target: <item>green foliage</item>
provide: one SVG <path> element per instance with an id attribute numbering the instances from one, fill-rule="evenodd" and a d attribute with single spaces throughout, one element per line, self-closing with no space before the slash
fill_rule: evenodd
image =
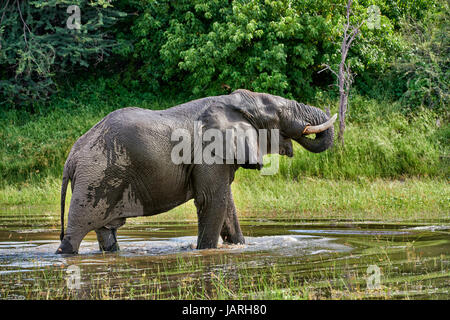
<path id="1" fill-rule="evenodd" d="M 434 9 L 438 5 L 440 1 L 432 0 L 383 0 L 371 1 L 369 0 L 368 3 L 372 2 L 378 6 L 383 14 L 387 16 L 397 29 L 400 27 L 400 22 L 403 18 L 408 17 L 418 20 L 421 20 L 429 11 Z"/>
<path id="2" fill-rule="evenodd" d="M 345 0 L 314 1 L 310 0 L 233 0 L 177 0 L 115 0 L 77 0 L 25 1 L 9 0 L 0 6 L 0 105 L 12 108 L 22 104 L 35 105 L 36 101 L 46 99 L 64 81 L 79 77 L 81 73 L 120 74 L 123 84 L 134 90 L 142 88 L 154 94 L 167 89 L 199 96 L 222 94 L 234 89 L 241 88 L 281 95 L 302 101 L 309 100 L 316 95 L 318 90 L 327 90 L 336 80 L 330 72 L 318 73 L 326 63 L 336 70 L 340 59 L 340 46 L 345 18 Z M 406 112 L 423 104 L 442 110 L 448 100 L 448 25 L 448 5 L 435 0 L 354 0 L 352 7 L 352 24 L 357 24 L 367 18 L 367 8 L 372 5 L 379 6 L 381 14 L 379 29 L 363 24 L 359 35 L 350 51 L 348 59 L 355 76 L 355 87 L 359 93 L 380 99 L 401 100 Z M 66 13 L 67 5 L 78 4 L 81 10 L 81 30 L 71 30 L 65 27 L 70 13 Z"/>
<path id="3" fill-rule="evenodd" d="M 309 0 L 287 1 L 252 0 L 248 1 L 195 0 L 191 1 L 158 1 L 146 0 L 137 2 L 135 8 L 142 12 L 133 22 L 131 38 L 135 41 L 134 55 L 141 62 L 138 66 L 139 79 L 146 82 L 155 90 L 167 83 L 173 86 L 181 86 L 195 95 L 222 94 L 221 85 L 226 84 L 233 89 L 242 88 L 305 99 L 313 96 L 317 84 L 328 84 L 333 82 L 329 74 L 317 74 L 323 63 L 338 64 L 345 1 L 313 1 Z M 382 16 L 381 29 L 371 30 L 364 27 L 363 37 L 353 51 L 352 64 L 356 72 L 371 70 L 382 72 L 387 64 L 398 51 L 392 25 L 387 17 Z M 357 4 L 355 16 L 360 21 L 366 16 L 367 6 Z"/>
<path id="4" fill-rule="evenodd" d="M 362 23 L 360 31 L 356 39 L 352 44 L 347 60 L 353 74 L 358 75 L 354 80 L 365 83 L 365 78 L 360 79 L 359 75 L 384 75 L 388 69 L 393 58 L 399 54 L 402 50 L 401 43 L 399 36 L 395 31 L 392 21 L 386 16 L 384 11 L 380 11 L 380 18 L 379 25 L 372 27 L 367 24 L 368 14 L 368 8 L 372 5 L 379 5 L 378 1 L 355 1 L 352 5 L 350 20 L 352 26 L 356 26 Z M 329 27 L 332 33 L 332 37 L 327 40 L 337 44 L 330 51 L 324 53 L 324 61 L 337 72 L 341 57 L 341 46 L 344 29 L 346 22 L 345 10 L 342 8 L 346 5 L 347 1 L 343 1 L 340 6 L 337 6 L 338 12 L 333 14 L 338 18 L 329 22 Z"/>
<path id="5" fill-rule="evenodd" d="M 406 105 L 413 109 L 423 105 L 436 109 L 448 112 L 447 108 L 449 101 L 450 79 L 450 43 L 449 39 L 450 29 L 448 22 L 450 17 L 449 12 L 449 6 L 448 2 L 443 2 L 443 5 L 436 12 L 429 12 L 422 21 L 406 19 L 401 22 L 402 32 L 408 45 L 406 53 L 397 60 L 395 66 L 398 76 L 406 82 L 406 89 L 402 97 L 402 102 Z"/>
<path id="6" fill-rule="evenodd" d="M 77 0 L 25 1 L 9 0 L 1 2 L 0 11 L 0 105 L 5 105 L 9 108 L 21 104 L 31 104 L 39 100 L 45 100 L 56 87 L 54 79 L 55 75 L 66 76 L 81 67 L 85 70 L 88 66 L 97 64 L 105 57 L 116 44 L 115 40 L 108 37 L 106 31 L 124 13 L 111 9 L 106 0 L 89 1 L 85 0 Z M 80 9 L 81 25 L 80 30 L 67 28 L 66 23 L 71 14 L 66 11 L 69 5 L 78 5 Z"/>

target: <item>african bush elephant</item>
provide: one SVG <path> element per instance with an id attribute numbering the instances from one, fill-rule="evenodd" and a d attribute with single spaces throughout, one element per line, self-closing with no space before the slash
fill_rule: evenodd
<path id="1" fill-rule="evenodd" d="M 224 163 L 187 162 L 178 164 L 173 161 L 173 150 L 176 143 L 172 138 L 174 131 L 180 129 L 195 136 L 195 127 L 199 122 L 204 129 L 212 128 L 219 132 L 232 131 L 239 128 L 256 133 L 253 137 L 260 137 L 259 130 L 274 130 L 279 136 L 280 153 L 292 156 L 291 138 L 308 150 L 317 153 L 326 150 L 333 144 L 335 116 L 330 118 L 319 109 L 277 96 L 263 93 L 256 93 L 240 89 L 228 95 L 208 97 L 189 102 L 161 111 L 155 111 L 132 107 L 117 110 L 109 114 L 76 141 L 64 165 L 61 195 L 61 243 L 56 253 L 77 253 L 82 240 L 88 232 L 95 230 L 101 250 L 108 251 L 119 250 L 116 235 L 117 229 L 125 223 L 126 218 L 155 215 L 169 210 L 194 198 L 198 216 L 198 228 L 197 249 L 216 248 L 220 235 L 226 243 L 244 243 L 230 187 L 238 168 L 262 169 L 261 158 L 255 163 L 249 162 L 249 152 L 258 154 L 261 142 L 251 138 L 245 139 L 245 150 L 243 162 L 238 162 L 234 152 L 230 153 L 233 159 Z M 66 191 L 70 179 L 72 194 L 66 231 L 64 234 L 64 208 Z M 194 155 L 183 152 L 183 156 L 189 159 Z M 305 136 L 313 133 L 317 134 L 314 139 Z"/>

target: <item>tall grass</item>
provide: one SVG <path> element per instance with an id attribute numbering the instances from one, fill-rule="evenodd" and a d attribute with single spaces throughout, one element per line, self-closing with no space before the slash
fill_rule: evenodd
<path id="1" fill-rule="evenodd" d="M 114 82 L 100 79 L 89 86 L 83 83 L 76 85 L 73 90 L 62 96 L 55 96 L 50 106 L 40 108 L 36 107 L 38 111 L 35 115 L 25 111 L 17 110 L 0 111 L 0 186 L 12 183 L 32 182 L 38 182 L 47 176 L 60 176 L 66 158 L 74 142 L 96 123 L 109 113 L 117 109 L 133 106 L 152 109 L 165 109 L 182 102 L 173 96 L 163 99 L 138 93 L 133 93 L 118 85 L 114 87 Z"/>
<path id="2" fill-rule="evenodd" d="M 428 111 L 424 110 L 414 116 L 409 118 L 397 113 L 390 114 L 383 118 L 374 117 L 366 122 L 351 122 L 347 124 L 345 139 L 345 146 L 335 145 L 334 149 L 318 154 L 311 153 L 296 145 L 294 159 L 281 158 L 280 170 L 284 176 L 295 179 L 303 175 L 331 178 L 337 178 L 356 179 L 361 176 L 373 178 L 395 178 L 417 176 L 448 176 L 449 168 L 444 144 L 440 142 L 437 136 L 440 130 L 449 130 L 437 128 L 435 115 Z M 381 103 L 378 108 L 384 108 Z"/>

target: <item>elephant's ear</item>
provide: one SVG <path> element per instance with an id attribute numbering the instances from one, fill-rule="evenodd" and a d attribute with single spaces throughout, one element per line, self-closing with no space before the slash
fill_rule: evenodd
<path id="1" fill-rule="evenodd" d="M 263 166 L 263 161 L 258 142 L 258 132 L 245 117 L 242 112 L 232 106 L 219 104 L 217 105 L 211 105 L 205 109 L 198 119 L 201 122 L 203 135 L 203 155 L 210 153 L 218 160 L 222 160 L 222 163 L 232 164 L 232 163 L 241 165 L 241 167 L 251 169 L 261 169 Z M 217 147 L 221 141 L 223 148 L 217 148 L 211 147 L 214 143 Z M 216 141 L 218 135 L 220 135 L 222 140 Z"/>

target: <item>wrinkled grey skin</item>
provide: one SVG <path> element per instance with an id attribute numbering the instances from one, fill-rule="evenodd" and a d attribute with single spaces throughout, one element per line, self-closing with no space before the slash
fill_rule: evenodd
<path id="1" fill-rule="evenodd" d="M 61 196 L 62 226 L 61 243 L 57 253 L 77 253 L 82 240 L 89 231 L 95 230 L 101 251 L 114 251 L 119 249 L 115 232 L 130 217 L 155 215 L 169 210 L 191 199 L 195 200 L 198 217 L 198 230 L 197 249 L 216 248 L 220 234 L 224 242 L 236 244 L 245 242 L 240 228 L 230 186 L 239 167 L 260 169 L 262 164 L 185 164 L 175 165 L 171 160 L 171 149 L 177 142 L 171 142 L 171 132 L 178 128 L 188 129 L 193 135 L 194 121 L 202 121 L 204 129 L 215 128 L 224 131 L 231 128 L 280 129 L 280 154 L 293 156 L 291 138 L 311 152 L 321 152 L 333 145 L 333 127 L 317 134 L 314 140 L 301 135 L 307 125 L 319 125 L 328 120 L 327 116 L 319 109 L 277 96 L 243 90 L 238 90 L 229 95 L 209 97 L 193 101 L 162 111 L 154 111 L 137 108 L 125 108 L 112 112 L 76 141 L 64 166 Z M 64 200 L 69 179 L 71 181 L 72 193 L 67 228 L 64 235 Z M 247 146 L 254 147 L 257 143 Z"/>

